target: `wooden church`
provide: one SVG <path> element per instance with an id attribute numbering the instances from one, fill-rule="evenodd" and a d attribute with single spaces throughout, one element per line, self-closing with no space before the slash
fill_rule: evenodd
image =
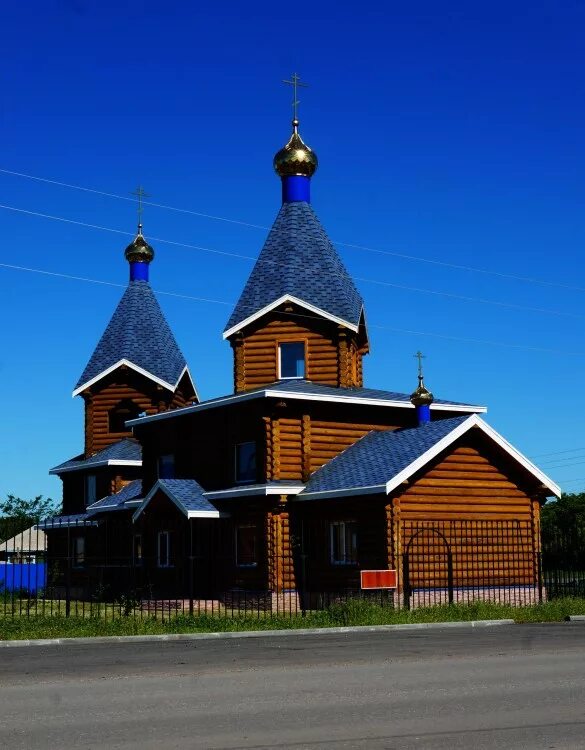
<path id="1" fill-rule="evenodd" d="M 362 361 L 370 349 L 363 300 L 310 204 L 310 188 L 318 157 L 301 139 L 297 118 L 290 139 L 273 160 L 282 184 L 282 206 L 222 335 L 233 349 L 234 392 L 201 402 L 185 360 L 149 284 L 149 268 L 155 254 L 139 229 L 125 254 L 130 266 L 130 283 L 74 390 L 85 403 L 85 440 L 82 454 L 50 470 L 63 480 L 63 515 L 46 522 L 50 557 L 72 560 L 71 578 L 86 590 L 97 582 L 115 587 L 137 580 L 155 596 L 227 597 L 232 592 L 311 597 L 312 592 L 358 591 L 364 584 L 363 571 L 397 571 L 394 585 L 383 576 L 379 580 L 409 594 L 417 588 L 531 586 L 538 584 L 539 511 L 546 498 L 561 493 L 556 485 L 482 419 L 485 407 L 432 398 L 419 369 L 419 385 L 412 395 L 364 387 Z"/>

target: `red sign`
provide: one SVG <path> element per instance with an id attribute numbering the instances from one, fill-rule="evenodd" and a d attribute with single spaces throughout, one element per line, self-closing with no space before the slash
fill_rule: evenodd
<path id="1" fill-rule="evenodd" d="M 361 589 L 393 589 L 397 588 L 397 570 L 384 569 L 386 570 L 364 570 L 360 571 L 361 579 Z"/>

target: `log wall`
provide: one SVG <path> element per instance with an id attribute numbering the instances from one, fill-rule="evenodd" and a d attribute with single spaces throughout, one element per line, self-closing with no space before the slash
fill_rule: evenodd
<path id="1" fill-rule="evenodd" d="M 311 381 L 338 387 L 363 386 L 362 356 L 368 350 L 358 345 L 357 335 L 353 331 L 292 306 L 280 311 L 274 311 L 231 339 L 234 356 L 234 389 L 238 392 L 273 383 L 279 379 L 278 364 L 278 347 L 281 342 L 304 342 L 306 355 L 306 378 Z"/>

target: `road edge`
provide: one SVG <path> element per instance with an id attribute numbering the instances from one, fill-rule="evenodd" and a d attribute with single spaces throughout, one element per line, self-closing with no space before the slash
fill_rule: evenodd
<path id="1" fill-rule="evenodd" d="M 81 637 L 20 640 L 0 640 L 0 648 L 65 645 L 80 645 L 102 643 L 136 643 L 211 640 L 269 637 L 339 634 L 364 633 L 380 633 L 396 631 L 450 628 L 481 628 L 516 624 L 513 619 L 501 619 L 497 620 L 481 620 L 429 623 L 412 623 L 388 625 L 285 629 L 248 631 L 196 633 L 181 633 L 146 635 Z"/>

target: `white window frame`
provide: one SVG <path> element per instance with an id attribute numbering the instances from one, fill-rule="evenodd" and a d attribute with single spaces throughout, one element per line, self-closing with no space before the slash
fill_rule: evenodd
<path id="1" fill-rule="evenodd" d="M 176 471 L 176 462 L 174 453 L 161 454 L 163 455 L 158 456 L 157 463 L 157 479 L 170 479 L 175 478 Z M 161 477 L 161 471 L 163 459 L 170 459 L 172 464 L 172 477 Z"/>
<path id="2" fill-rule="evenodd" d="M 257 560 L 251 563 L 242 563 L 238 561 L 238 530 L 248 528 L 254 529 L 256 535 L 258 530 L 257 525 L 250 523 L 240 523 L 242 524 L 237 524 L 234 530 L 234 535 L 235 557 L 236 567 L 248 569 L 255 568 L 259 565 Z M 258 554 L 257 543 L 257 539 L 254 550 L 256 558 Z"/>
<path id="3" fill-rule="evenodd" d="M 157 533 L 157 548 L 156 552 L 157 556 L 157 568 L 166 569 L 174 567 L 171 561 L 171 532 L 167 530 L 162 530 Z M 160 550 L 161 552 L 161 538 L 166 536 L 166 563 L 161 563 Z"/>
<path id="4" fill-rule="evenodd" d="M 84 498 L 86 507 L 97 501 L 97 474 L 87 474 L 84 478 Z M 91 492 L 89 491 L 91 486 Z"/>
<path id="5" fill-rule="evenodd" d="M 305 340 L 278 341 L 278 380 L 306 379 L 307 371 L 307 344 Z M 300 376 L 282 376 L 281 355 L 282 351 L 281 347 L 288 344 L 302 344 L 304 351 L 303 359 L 304 365 L 304 373 Z"/>
<path id="6" fill-rule="evenodd" d="M 141 566 L 143 563 L 143 537 L 142 533 L 137 533 L 132 536 L 132 557 L 134 566 Z M 138 549 L 140 554 L 137 554 Z M 158 547 L 157 550 L 158 553 Z"/>
<path id="7" fill-rule="evenodd" d="M 345 520 L 337 520 L 329 522 L 330 535 L 329 546 L 330 544 L 329 553 L 330 563 L 335 566 L 357 566 L 357 560 L 351 560 L 347 559 L 347 532 L 346 528 L 348 524 L 356 525 L 356 521 L 353 519 L 349 519 Z M 343 526 L 343 534 L 341 538 L 343 541 L 343 560 L 336 560 L 334 556 L 334 547 L 335 529 Z M 356 552 L 357 554 L 357 531 L 356 533 Z"/>
<path id="8" fill-rule="evenodd" d="M 258 449 L 257 442 L 252 440 L 247 441 L 243 441 L 235 444 L 234 449 L 234 478 L 235 484 L 241 485 L 246 484 L 254 484 L 257 480 L 257 451 Z M 251 444 L 255 446 L 255 465 L 256 475 L 251 479 L 238 479 L 238 448 L 243 445 L 247 445 Z"/>
<path id="9" fill-rule="evenodd" d="M 86 563 L 85 536 L 77 536 L 72 539 L 72 567 L 78 569 L 84 568 Z"/>

